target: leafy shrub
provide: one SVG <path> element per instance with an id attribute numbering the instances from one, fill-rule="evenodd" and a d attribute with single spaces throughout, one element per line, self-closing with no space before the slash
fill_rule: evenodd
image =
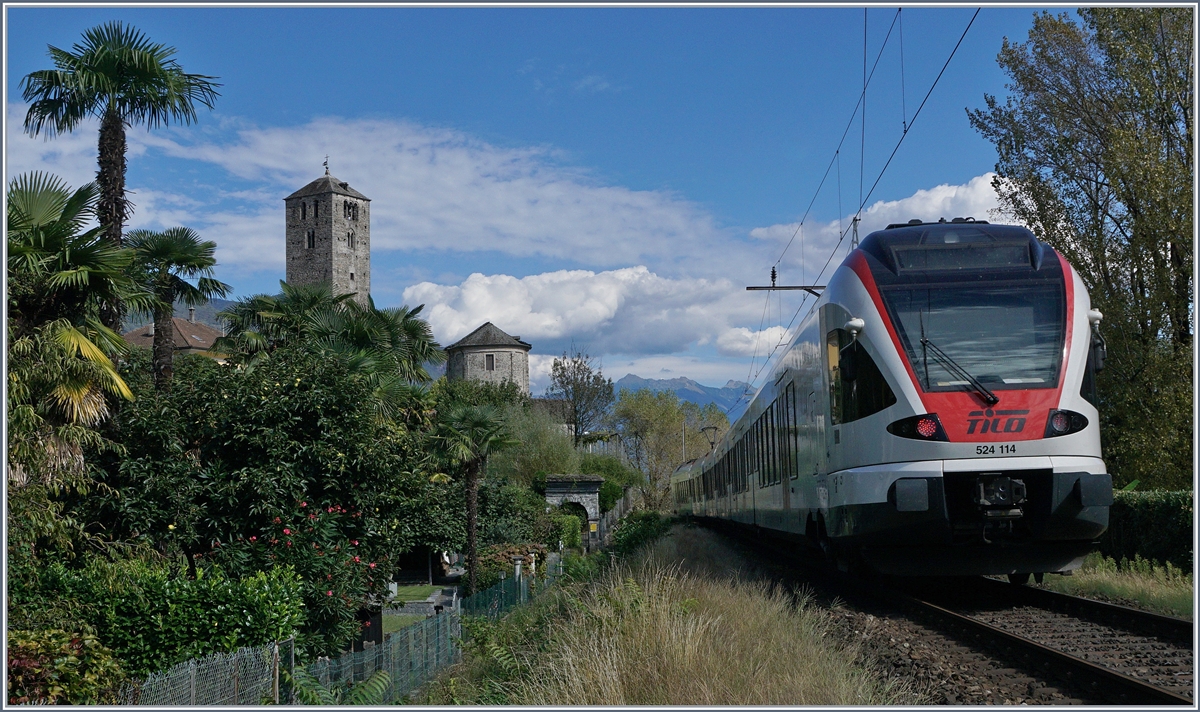
<path id="1" fill-rule="evenodd" d="M 656 511 L 650 510 L 641 510 L 632 513 L 620 521 L 613 533 L 609 549 L 620 555 L 628 555 L 648 543 L 667 533 L 674 522 L 672 518 L 663 515 Z"/>
<path id="2" fill-rule="evenodd" d="M 1193 560 L 1193 526 L 1194 522 L 1193 491 L 1116 491 L 1110 512 L 1109 527 L 1100 540 L 1100 552 L 1118 561 L 1125 559 L 1132 561 L 1139 557 L 1191 570 Z"/>
<path id="3" fill-rule="evenodd" d="M 598 551 L 591 554 L 584 555 L 568 554 L 563 557 L 563 576 L 576 581 L 588 581 L 598 576 L 603 567 L 603 563 L 608 555 L 602 551 Z"/>
<path id="4" fill-rule="evenodd" d="M 303 610 L 296 573 L 283 568 L 257 573 L 239 581 L 229 579 L 218 570 L 201 571 L 198 579 L 173 578 L 167 568 L 133 560 L 113 564 L 98 560 L 75 572 L 59 564 L 50 565 L 43 579 L 43 595 L 50 602 L 63 599 L 80 601 L 89 618 L 86 623 L 96 631 L 96 636 L 121 659 L 126 672 L 140 677 L 191 658 L 290 638 L 302 621 Z"/>
<path id="5" fill-rule="evenodd" d="M 491 587 L 498 583 L 502 572 L 507 576 L 512 576 L 514 571 L 513 557 L 518 555 L 527 557 L 532 553 L 536 558 L 538 574 L 544 574 L 546 570 L 547 548 L 544 544 L 536 543 L 492 545 L 479 553 L 479 570 L 477 576 L 477 588 L 481 591 Z M 523 571 L 528 572 L 527 564 Z"/>
<path id="6" fill-rule="evenodd" d="M 626 488 L 639 485 L 644 482 L 644 474 L 627 466 L 618 457 L 589 453 L 581 455 L 580 473 L 599 475 L 605 480 L 600 489 L 600 507 L 602 512 L 610 511 L 623 496 Z"/>
<path id="7" fill-rule="evenodd" d="M 546 543 L 556 546 L 558 541 L 562 542 L 564 547 L 568 549 L 582 546 L 582 523 L 576 515 L 560 511 L 553 511 L 548 515 L 554 526 L 554 532 L 558 538 Z"/>
<path id="8" fill-rule="evenodd" d="M 336 504 L 321 507 L 302 499 L 289 516 L 276 518 L 258 534 L 219 546 L 209 557 L 220 567 L 246 575 L 252 572 L 286 567 L 299 573 L 297 587 L 305 613 L 297 638 L 298 658 L 307 659 L 320 655 L 335 655 L 349 647 L 363 627 L 355 614 L 367 604 L 369 594 L 382 594 L 387 582 L 386 555 L 375 561 L 371 548 L 352 534 L 361 518 L 360 510 Z"/>
<path id="9" fill-rule="evenodd" d="M 53 630 L 26 631 L 8 630 L 8 704 L 40 703 L 45 704 L 114 704 L 125 675 L 113 653 L 93 635 Z"/>

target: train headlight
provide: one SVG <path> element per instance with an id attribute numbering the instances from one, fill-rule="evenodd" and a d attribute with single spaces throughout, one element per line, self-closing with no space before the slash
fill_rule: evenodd
<path id="1" fill-rule="evenodd" d="M 936 414 L 923 414 L 896 421 L 886 427 L 891 434 L 901 437 L 920 440 L 937 441 L 948 441 L 946 434 Z"/>
<path id="2" fill-rule="evenodd" d="M 1044 437 L 1049 438 L 1075 433 L 1087 427 L 1088 421 L 1086 417 L 1076 412 L 1064 410 L 1051 410 L 1048 418 Z"/>

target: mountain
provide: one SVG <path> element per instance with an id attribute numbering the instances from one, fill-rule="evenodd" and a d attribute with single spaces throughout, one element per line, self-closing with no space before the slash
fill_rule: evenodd
<path id="1" fill-rule="evenodd" d="M 645 388 L 654 391 L 673 391 L 682 400 L 702 406 L 712 402 L 727 412 L 730 422 L 734 422 L 744 411 L 750 399 L 749 395 L 744 395 L 749 385 L 743 382 L 731 380 L 721 387 L 706 386 L 683 376 L 670 379 L 647 379 L 628 373 L 613 385 L 618 394 L 621 389 L 636 390 Z"/>

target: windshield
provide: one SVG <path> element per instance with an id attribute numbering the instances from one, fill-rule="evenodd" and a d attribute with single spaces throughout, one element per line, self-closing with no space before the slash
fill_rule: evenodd
<path id="1" fill-rule="evenodd" d="M 924 391 L 971 390 L 971 384 L 942 364 L 921 346 L 922 333 L 964 370 L 990 389 L 1049 388 L 1057 385 L 1065 332 L 1065 299 L 1061 282 L 990 282 L 985 284 L 896 285 L 881 290 L 909 360 Z"/>

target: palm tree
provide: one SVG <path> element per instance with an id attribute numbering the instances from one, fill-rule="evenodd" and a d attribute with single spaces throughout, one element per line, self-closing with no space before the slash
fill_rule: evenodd
<path id="1" fill-rule="evenodd" d="M 7 403 L 9 481 L 13 486 L 78 484 L 86 480 L 83 447 L 102 449 L 109 443 L 93 429 L 109 416 L 107 394 L 127 399 L 133 397 L 110 358 L 124 351 L 123 339 L 98 321 L 98 305 L 105 299 L 122 298 L 134 304 L 146 303 L 135 280 L 128 275 L 133 254 L 104 240 L 99 229 L 81 230 L 94 213 L 97 193 L 94 183 L 72 191 L 57 177 L 38 172 L 16 176 L 7 189 L 8 289 L 9 293 Z M 55 518 L 47 508 L 45 522 Z"/>
<path id="2" fill-rule="evenodd" d="M 116 246 L 122 246 L 122 231 L 130 209 L 125 195 L 126 153 L 126 126 L 143 123 L 150 130 L 174 120 L 189 124 L 197 119 L 196 102 L 212 109 L 217 95 L 215 77 L 185 73 L 173 58 L 176 49 L 152 42 L 139 31 L 119 22 L 111 22 L 85 31 L 82 42 L 75 44 L 70 52 L 49 45 L 48 50 L 56 68 L 32 72 L 21 81 L 23 100 L 31 102 L 23 127 L 33 137 L 44 131 L 49 136 L 74 129 L 87 116 L 100 118 L 97 181 L 101 190 L 97 217 L 109 240 Z M 105 304 L 103 320 L 110 328 L 119 329 L 123 307 L 118 303 Z"/>
<path id="3" fill-rule="evenodd" d="M 466 495 L 468 594 L 475 593 L 478 567 L 477 536 L 478 522 L 478 492 L 480 477 L 485 470 L 487 458 L 490 453 L 517 444 L 509 436 L 499 412 L 493 406 L 459 406 L 450 410 L 442 419 L 439 437 L 449 458 L 460 466 L 465 476 Z"/>
<path id="4" fill-rule="evenodd" d="M 232 363 L 251 366 L 260 359 L 265 358 L 278 349 L 300 345 L 305 342 L 320 315 L 341 310 L 347 300 L 353 299 L 352 293 L 334 297 L 329 284 L 292 285 L 280 280 L 281 293 L 274 295 L 259 294 L 241 299 L 217 316 L 226 323 L 226 335 L 217 341 L 214 349 L 227 356 Z"/>
<path id="5" fill-rule="evenodd" d="M 184 227 L 174 227 L 162 232 L 135 230 L 129 233 L 128 242 L 143 273 L 142 279 L 146 289 L 154 298 L 152 311 L 155 329 L 152 364 L 156 388 L 162 391 L 169 390 L 173 374 L 174 334 L 172 320 L 175 302 L 196 306 L 206 303 L 209 298 L 226 296 L 232 287 L 213 278 L 215 242 L 202 240 L 194 230 Z M 196 284 L 189 283 L 188 279 L 196 279 Z"/>
<path id="6" fill-rule="evenodd" d="M 432 380 L 424 365 L 445 361 L 445 353 L 433 338 L 429 324 L 419 317 L 424 306 L 377 309 L 371 299 L 365 307 L 352 300 L 352 293 L 334 296 L 328 283 L 294 286 L 281 281 L 281 293 L 273 296 L 257 295 L 241 300 L 218 316 L 228 324 L 228 332 L 213 348 L 227 355 L 231 361 L 250 367 L 279 348 L 302 347 L 327 357 L 341 359 L 353 371 L 365 379 L 372 390 L 372 402 L 379 421 L 396 420 L 414 400 L 417 385 L 428 383 Z"/>
<path id="7" fill-rule="evenodd" d="M 9 324 L 18 339 L 49 321 L 64 319 L 96 341 L 106 354 L 112 355 L 123 350 L 123 342 L 117 333 L 104 327 L 98 318 L 100 305 L 108 301 L 123 300 L 140 307 L 148 303 L 130 273 L 132 254 L 103 239 L 102 228 L 82 229 L 94 215 L 99 193 L 94 183 L 90 183 L 72 192 L 61 179 L 49 174 L 34 172 L 17 176 L 10 182 L 7 192 L 7 215 Z"/>

